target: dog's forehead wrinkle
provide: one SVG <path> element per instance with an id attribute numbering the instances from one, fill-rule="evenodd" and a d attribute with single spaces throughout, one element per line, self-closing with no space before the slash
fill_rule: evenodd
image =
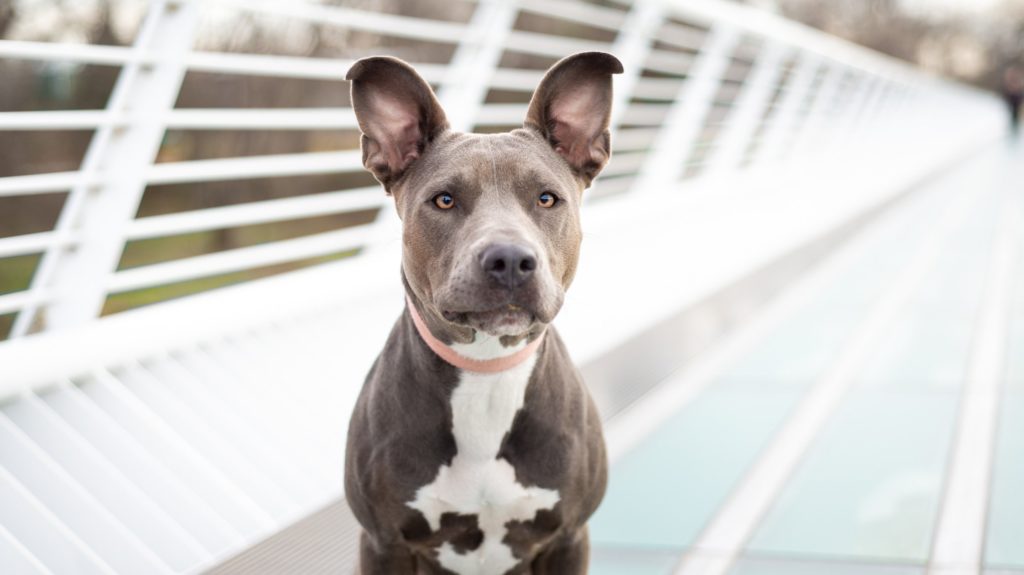
<path id="1" fill-rule="evenodd" d="M 453 184 L 465 183 L 465 188 L 486 188 L 504 196 L 541 191 L 533 188 L 550 188 L 569 193 L 577 187 L 575 179 L 563 160 L 544 142 L 527 130 L 520 129 L 512 132 L 493 134 L 454 133 L 442 138 L 441 145 L 433 147 L 427 160 L 420 166 L 418 187 L 423 187 L 425 182 L 431 182 L 432 188 L 440 188 L 443 183 L 430 181 L 442 174 L 453 179 Z"/>
<path id="2" fill-rule="evenodd" d="M 492 185 L 496 187 L 498 186 L 498 176 L 497 171 L 496 152 L 493 143 L 493 139 L 487 139 L 489 155 L 490 155 L 492 175 Z"/>

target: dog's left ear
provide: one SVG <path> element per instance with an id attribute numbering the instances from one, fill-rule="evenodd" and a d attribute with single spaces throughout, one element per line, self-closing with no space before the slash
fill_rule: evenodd
<path id="1" fill-rule="evenodd" d="M 608 162 L 611 153 L 609 127 L 612 98 L 612 75 L 624 72 L 622 64 L 615 56 L 601 52 L 583 52 L 564 58 L 549 69 L 532 97 L 525 122 L 526 126 L 539 130 L 556 152 L 565 159 L 587 187 Z"/>
<path id="2" fill-rule="evenodd" d="M 392 186 L 420 156 L 428 144 L 439 134 L 448 128 L 447 119 L 430 86 L 410 65 L 396 58 L 384 56 L 362 58 L 350 68 L 345 79 L 351 81 L 352 104 L 362 134 L 361 143 L 364 165 L 383 185 L 389 194 Z"/>

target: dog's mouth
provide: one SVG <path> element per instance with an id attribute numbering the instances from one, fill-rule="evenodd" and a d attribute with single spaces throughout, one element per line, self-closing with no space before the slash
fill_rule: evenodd
<path id="1" fill-rule="evenodd" d="M 482 311 L 443 311 L 442 315 L 447 321 L 472 328 L 494 336 L 513 336 L 527 333 L 536 320 L 536 316 L 533 312 L 515 304 L 510 303 L 495 309 Z"/>

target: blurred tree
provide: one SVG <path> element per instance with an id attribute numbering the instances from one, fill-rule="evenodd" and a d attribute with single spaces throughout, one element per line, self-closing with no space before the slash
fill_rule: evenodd
<path id="1" fill-rule="evenodd" d="M 899 0 L 779 0 L 780 12 L 785 16 L 878 51 L 912 62 L 917 62 L 917 50 L 921 43 L 931 32 L 932 24 L 905 11 Z"/>
<path id="2" fill-rule="evenodd" d="M 968 17 L 954 12 L 927 13 L 907 10 L 902 0 L 776 0 L 778 11 L 784 16 L 878 51 L 925 67 L 939 73 L 995 90 L 999 88 L 1002 72 L 1007 66 L 1024 58 L 1024 0 L 1005 0 L 991 12 Z"/>
<path id="3" fill-rule="evenodd" d="M 7 32 L 15 20 L 16 16 L 16 12 L 14 0 L 0 0 L 0 38 L 6 37 Z"/>

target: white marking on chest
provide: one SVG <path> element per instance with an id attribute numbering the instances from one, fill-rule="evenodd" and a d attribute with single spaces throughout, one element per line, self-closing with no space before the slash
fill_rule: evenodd
<path id="1" fill-rule="evenodd" d="M 538 511 L 553 508 L 559 500 L 559 491 L 535 487 L 526 487 L 516 481 L 514 468 L 508 461 L 496 458 L 503 439 L 511 428 L 514 417 L 523 406 L 526 388 L 536 360 L 535 355 L 515 368 L 496 374 L 480 374 L 463 371 L 451 398 L 453 430 L 457 451 L 450 465 L 442 465 L 433 481 L 419 489 L 409 506 L 420 511 L 435 532 L 439 528 L 442 513 L 475 514 L 483 537 L 482 543 L 474 550 L 461 555 L 448 543 L 443 544 L 438 555 L 442 566 L 461 575 L 481 575 L 502 574 L 519 563 L 503 540 L 507 531 L 506 522 L 532 520 Z"/>

